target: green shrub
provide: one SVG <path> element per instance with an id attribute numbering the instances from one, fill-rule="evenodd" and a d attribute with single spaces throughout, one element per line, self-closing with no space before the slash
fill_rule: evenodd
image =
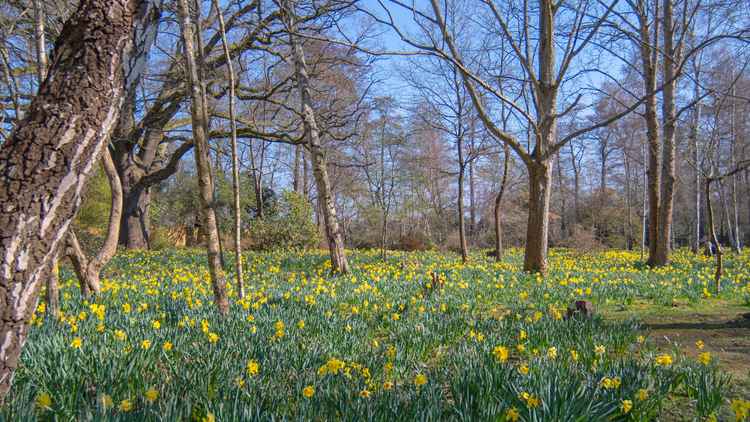
<path id="1" fill-rule="evenodd" d="M 303 249 L 317 246 L 321 240 L 317 225 L 313 222 L 311 205 L 303 196 L 291 191 L 284 191 L 276 205 L 276 211 L 262 219 L 255 219 L 250 223 L 249 232 L 246 236 L 248 243 L 246 244 L 250 249 L 261 250 L 284 249 Z"/>

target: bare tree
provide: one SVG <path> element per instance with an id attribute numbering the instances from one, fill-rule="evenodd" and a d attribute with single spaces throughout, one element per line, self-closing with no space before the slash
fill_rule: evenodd
<path id="1" fill-rule="evenodd" d="M 218 16 L 219 28 L 221 35 L 223 48 L 226 59 L 229 89 L 229 112 L 231 131 L 231 149 L 232 171 L 233 204 L 234 222 L 234 241 L 235 263 L 236 279 L 239 297 L 244 298 L 243 272 L 241 244 L 241 220 L 240 197 L 240 183 L 239 166 L 237 146 L 237 123 L 235 115 L 235 87 L 236 79 L 226 34 L 226 29 L 222 11 L 217 0 L 213 0 L 213 5 Z"/>
<path id="2" fill-rule="evenodd" d="M 196 164 L 199 186 L 199 195 L 201 206 L 202 229 L 204 230 L 207 251 L 209 272 L 211 279 L 215 303 L 220 313 L 224 315 L 228 313 L 229 305 L 225 289 L 226 282 L 220 259 L 220 244 L 216 215 L 213 206 L 214 199 L 213 186 L 210 173 L 210 161 L 208 149 L 208 127 L 205 92 L 202 88 L 202 83 L 199 78 L 198 67 L 194 45 L 193 19 L 187 0 L 179 0 L 180 23 L 187 73 L 187 78 L 191 99 L 191 114 Z M 200 14 L 199 9 L 195 12 Z"/>
<path id="3" fill-rule="evenodd" d="M 616 1 L 605 5 L 599 16 L 594 16 L 590 3 L 582 2 L 578 8 L 571 10 L 563 9 L 551 1 L 543 0 L 532 9 L 528 4 L 519 5 L 523 19 L 518 25 L 523 28 L 518 36 L 514 36 L 505 14 L 492 0 L 480 0 L 495 21 L 496 29 L 511 47 L 522 68 L 522 80 L 526 81 L 533 95 L 535 113 L 531 114 L 506 95 L 494 88 L 488 80 L 468 66 L 445 18 L 438 0 L 431 0 L 431 12 L 422 11 L 397 1 L 390 1 L 397 7 L 407 7 L 421 27 L 437 28 L 442 44 L 437 41 L 430 30 L 425 30 L 427 43 L 413 40 L 400 31 L 392 20 L 375 18 L 395 28 L 403 40 L 412 46 L 447 60 L 458 70 L 475 108 L 486 128 L 491 134 L 509 145 L 526 166 L 529 176 L 528 216 L 524 270 L 544 273 L 547 268 L 547 258 L 551 185 L 551 164 L 559 149 L 573 139 L 598 128 L 603 127 L 636 109 L 642 100 L 601 121 L 575 131 L 558 140 L 558 120 L 571 111 L 580 100 L 581 96 L 562 111 L 558 110 L 558 96 L 562 83 L 570 81 L 568 72 L 574 59 L 588 46 L 615 6 Z M 533 149 L 526 149 L 513 133 L 502 130 L 493 120 L 492 116 L 485 106 L 482 93 L 488 94 L 511 107 L 528 126 L 534 137 Z M 567 26 L 567 42 L 558 39 L 556 19 L 561 10 L 572 13 L 575 25 Z M 537 45 L 532 48 L 532 40 L 528 33 L 530 13 L 537 13 L 535 21 L 539 31 Z M 559 64 L 557 60 L 558 42 L 566 46 Z M 536 51 L 536 57 L 532 56 L 531 50 Z M 447 50 L 442 48 L 443 42 Z"/>
<path id="4" fill-rule="evenodd" d="M 279 0 L 279 2 L 286 28 L 289 34 L 289 41 L 298 91 L 300 96 L 300 103 L 305 135 L 308 140 L 308 149 L 310 153 L 312 168 L 318 191 L 319 199 L 324 220 L 333 271 L 345 274 L 350 271 L 344 248 L 342 235 L 337 215 L 328 174 L 326 154 L 321 142 L 320 132 L 313 105 L 308 69 L 303 48 L 297 32 L 297 17 L 294 0 Z"/>

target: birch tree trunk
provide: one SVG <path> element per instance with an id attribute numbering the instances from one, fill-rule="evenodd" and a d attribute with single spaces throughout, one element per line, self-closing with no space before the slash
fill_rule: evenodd
<path id="1" fill-rule="evenodd" d="M 327 161 L 325 152 L 320 139 L 320 135 L 312 103 L 312 97 L 307 66 L 302 48 L 295 34 L 296 26 L 295 0 L 280 0 L 283 17 L 287 26 L 294 64 L 295 74 L 301 102 L 304 129 L 307 136 L 313 173 L 316 183 L 322 211 L 333 271 L 345 274 L 349 273 L 350 269 L 345 253 L 342 235 L 336 211 L 327 169 Z"/>
<path id="2" fill-rule="evenodd" d="M 82 0 L 58 38 L 48 73 L 24 120 L 19 123 L 10 139 L 0 150 L 0 172 L 3 176 L 0 186 L 0 258 L 0 302 L 2 306 L 0 324 L 0 400 L 7 395 L 27 334 L 29 318 L 36 306 L 40 289 L 49 276 L 72 221 L 80 205 L 82 191 L 116 123 L 128 85 L 130 71 L 129 60 L 133 45 L 134 22 L 139 7 L 148 8 L 149 2 L 145 0 Z"/>
<path id="3" fill-rule="evenodd" d="M 235 113 L 235 75 L 226 34 L 226 30 L 222 13 L 219 5 L 218 0 L 213 0 L 213 5 L 217 13 L 222 41 L 223 49 L 226 58 L 229 81 L 229 113 L 231 129 L 232 186 L 233 192 L 234 234 L 235 267 L 236 275 L 236 280 L 239 298 L 242 299 L 244 295 L 243 273 L 241 243 L 241 216 L 240 193 L 240 181 L 239 164 L 237 148 L 237 129 Z"/>
<path id="4" fill-rule="evenodd" d="M 194 46 L 193 22 L 187 0 L 179 0 L 179 9 L 181 32 L 185 55 L 188 86 L 191 98 L 191 111 L 192 129 L 194 141 L 196 167 L 198 175 L 200 210 L 202 225 L 205 235 L 209 271 L 214 295 L 214 300 L 220 314 L 226 315 L 229 309 L 229 305 L 226 293 L 226 282 L 220 259 L 220 248 L 217 222 L 213 204 L 213 185 L 210 173 L 210 160 L 208 148 L 206 112 L 204 95 L 200 87 L 201 83 L 199 79 Z"/>
<path id="5" fill-rule="evenodd" d="M 45 21 L 45 12 L 41 0 L 34 0 L 33 4 L 35 16 L 35 37 L 37 61 L 37 76 L 39 85 L 40 87 L 46 76 L 48 63 L 46 50 Z"/>

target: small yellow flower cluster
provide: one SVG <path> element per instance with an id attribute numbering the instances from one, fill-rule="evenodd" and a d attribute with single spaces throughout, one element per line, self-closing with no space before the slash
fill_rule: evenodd
<path id="1" fill-rule="evenodd" d="M 527 392 L 522 392 L 519 397 L 522 401 L 524 401 L 529 408 L 533 408 L 537 407 L 541 404 L 541 400 L 535 395 Z"/>
<path id="2" fill-rule="evenodd" d="M 496 346 L 493 350 L 493 354 L 498 362 L 499 362 L 503 363 L 507 361 L 509 357 L 509 349 L 503 346 Z"/>
<path id="3" fill-rule="evenodd" d="M 605 389 L 616 389 L 620 387 L 621 383 L 621 379 L 619 377 L 609 378 L 610 377 L 605 377 L 600 381 L 600 385 Z"/>
<path id="4" fill-rule="evenodd" d="M 736 421 L 744 421 L 750 418 L 750 401 L 739 399 L 734 399 L 731 403 L 731 407 L 735 414 Z"/>
<path id="5" fill-rule="evenodd" d="M 660 354 L 662 355 L 658 355 L 655 359 L 655 363 L 660 366 L 664 366 L 664 367 L 672 365 L 673 361 L 673 359 L 671 355 L 667 354 Z"/>

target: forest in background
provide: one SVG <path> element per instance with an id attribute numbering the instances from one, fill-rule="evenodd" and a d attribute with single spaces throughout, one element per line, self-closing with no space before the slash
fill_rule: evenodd
<path id="1" fill-rule="evenodd" d="M 96 298 L 121 299 L 101 273 L 118 252 L 145 260 L 142 250 L 190 246 L 204 247 L 208 274 L 193 280 L 203 296 L 210 291 L 219 319 L 232 320 L 237 305 L 261 307 L 275 291 L 258 288 L 257 267 L 248 267 L 242 250 L 261 248 L 294 255 L 301 249 L 327 248 L 330 260 L 319 266 L 308 249 L 309 271 L 328 269 L 333 287 L 337 276 L 355 278 L 372 254 L 351 249 L 376 249 L 385 264 L 392 249 L 457 251 L 459 272 L 471 267 L 470 249 L 487 248 L 497 270 L 509 271 L 524 282 L 560 273 L 550 268 L 549 247 L 562 246 L 581 251 L 609 248 L 640 249 L 644 276 L 668 274 L 687 262 L 709 262 L 702 250 L 716 259 L 710 285 L 705 264 L 674 287 L 697 301 L 693 278 L 698 276 L 704 299 L 742 289 L 738 277 L 744 270 L 742 247 L 750 230 L 748 133 L 750 20 L 747 2 L 739 0 L 492 1 L 308 0 L 120 0 L 40 1 L 9 0 L 0 5 L 0 205 L 0 399 L 8 393 L 30 327 L 45 310 L 77 331 L 76 319 L 68 319 L 70 278 L 59 280 L 59 263 L 75 272 L 83 302 L 103 321 L 105 312 Z M 592 295 L 591 287 L 542 299 L 553 321 L 562 321 L 561 298 Z M 417 297 L 425 301 L 445 284 L 436 272 Z M 413 254 L 443 267 L 453 255 Z M 522 264 L 515 250 L 503 261 L 506 246 L 522 246 Z M 721 393 L 717 401 L 698 411 L 711 415 L 720 405 Z M 540 402 L 524 398 L 531 416 Z M 656 366 L 671 366 L 672 356 L 656 360 Z M 421 373 L 414 379 L 418 393 L 426 381 Z M 76 336 L 69 347 L 80 350 L 83 339 Z M 420 263 L 401 262 L 400 268 L 422 268 Z M 623 402 L 619 408 L 624 416 L 633 408 Z M 526 322 L 537 322 L 544 316 L 538 311 Z M 558 350 L 552 346 L 546 356 L 554 361 Z M 279 255 L 252 255 L 273 262 Z M 205 328 L 210 344 L 220 339 Z M 42 290 L 46 299 L 41 311 L 37 306 Z M 620 259 L 604 253 L 607 263 Z M 192 296 L 183 305 L 194 308 Z"/>
<path id="2" fill-rule="evenodd" d="M 423 24 L 402 33 L 406 41 L 389 43 L 392 51 L 374 48 L 386 39 L 384 32 L 407 23 L 383 21 L 383 9 L 376 4 L 336 1 L 306 11 L 304 32 L 317 35 L 304 37 L 334 200 L 346 246 L 461 250 L 462 236 L 470 247 L 495 247 L 495 203 L 503 190 L 500 222 L 505 243 L 513 247 L 525 245 L 529 192 L 528 174 L 523 159 L 485 126 L 454 63 L 419 51 L 418 40 L 435 35 L 436 28 Z M 228 2 L 223 5 L 236 73 L 238 145 L 243 230 L 249 247 L 284 247 L 284 233 L 305 222 L 306 206 L 295 198 L 305 199 L 318 226 L 324 226 L 309 153 L 301 143 L 297 96 L 293 95 L 293 70 L 285 56 L 289 48 L 272 2 Z M 675 50 L 679 55 L 671 102 L 673 107 L 673 214 L 669 241 L 673 247 L 706 245 L 708 238 L 702 180 L 708 173 L 728 170 L 747 157 L 750 79 L 747 74 L 747 43 L 741 38 L 747 5 L 742 2 L 681 2 L 675 9 Z M 152 23 L 155 39 L 144 76 L 126 100 L 126 117 L 112 138 L 112 149 L 124 195 L 119 244 L 129 248 L 197 244 L 199 223 L 194 162 L 191 157 L 189 103 L 179 69 L 181 49 L 174 5 L 166 2 Z M 645 105 L 609 124 L 575 136 L 550 154 L 549 242 L 551 246 L 640 248 L 648 237 L 648 124 Z M 578 16 L 575 9 L 559 11 L 562 33 L 556 47 L 563 51 L 565 35 L 582 44 L 559 88 L 557 138 L 561 140 L 581 129 L 599 122 L 642 99 L 646 77 L 639 43 L 653 44 L 654 103 L 660 132 L 670 118 L 664 110 L 663 36 L 659 31 L 657 3 L 619 2 L 611 10 L 588 4 L 596 18 L 594 31 L 579 22 L 574 34 L 568 26 Z M 480 94 L 490 116 L 530 152 L 536 140 L 527 118 L 539 114 L 527 68 L 514 56 L 516 47 L 535 48 L 539 38 L 519 31 L 518 11 L 507 9 L 507 21 L 495 20 L 480 2 L 459 9 L 459 2 L 449 7 L 450 29 L 478 84 L 489 89 Z M 76 2 L 37 2 L 40 10 L 35 14 L 32 2 L 10 1 L 3 8 L 3 80 L 0 84 L 1 136 L 6 139 L 38 88 L 35 16 L 43 16 L 45 48 L 53 44 Z M 215 11 L 206 3 L 202 26 L 210 124 L 210 166 L 216 180 L 215 203 L 223 238 L 229 243 L 232 225 L 232 164 L 229 137 L 227 74 Z M 712 192 L 719 241 L 737 249 L 750 237 L 750 177 L 745 169 L 717 183 Z M 77 222 L 81 229 L 104 237 L 109 196 L 105 175 L 98 172 Z M 303 224 L 304 235 L 290 242 L 298 246 L 317 245 L 313 228 Z M 509 33 L 499 34 L 503 22 Z"/>

